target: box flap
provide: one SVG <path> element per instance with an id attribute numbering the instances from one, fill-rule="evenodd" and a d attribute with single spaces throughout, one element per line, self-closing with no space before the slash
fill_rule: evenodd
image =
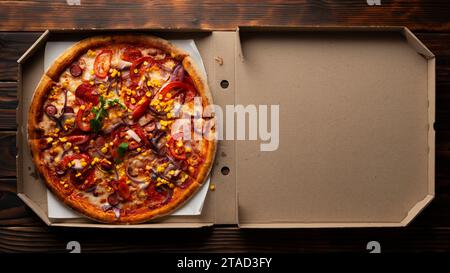
<path id="1" fill-rule="evenodd" d="M 236 104 L 249 105 L 279 105 L 279 149 L 272 152 L 260 152 L 260 141 L 236 142 L 236 176 L 239 195 L 239 219 L 241 227 L 322 227 L 355 226 L 401 226 L 407 224 L 432 198 L 434 191 L 434 134 L 432 127 L 434 120 L 434 93 L 432 72 L 434 68 L 432 56 L 417 43 L 411 47 L 411 39 L 406 39 L 399 27 L 373 33 L 373 29 L 361 29 L 342 32 L 329 29 L 299 29 L 280 32 L 266 32 L 247 28 L 239 34 L 236 49 L 244 58 L 236 58 Z"/>

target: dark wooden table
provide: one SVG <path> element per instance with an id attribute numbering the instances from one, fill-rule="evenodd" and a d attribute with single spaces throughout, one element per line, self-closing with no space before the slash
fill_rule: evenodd
<path id="1" fill-rule="evenodd" d="M 383 252 L 450 251 L 450 23 L 450 2 L 446 0 L 401 0 L 395 1 L 381 0 L 381 5 L 369 6 L 366 0 L 247 1 L 228 0 L 206 1 L 134 1 L 128 4 L 119 0 L 80 1 L 81 5 L 70 6 L 63 0 L 51 1 L 0 1 L 0 207 L 0 251 L 66 251 L 67 241 L 78 240 L 84 252 L 106 251 L 201 252 L 339 252 L 344 251 L 365 252 L 367 241 L 376 240 L 380 242 Z M 16 180 L 15 149 L 17 90 L 17 59 L 45 29 L 78 28 L 187 28 L 232 29 L 239 25 L 287 25 L 291 26 L 308 25 L 400 25 L 409 27 L 437 56 L 436 161 L 436 198 L 407 228 L 347 229 L 260 230 L 237 230 L 231 227 L 219 227 L 194 230 L 105 230 L 64 228 L 49 228 L 16 197 Z"/>

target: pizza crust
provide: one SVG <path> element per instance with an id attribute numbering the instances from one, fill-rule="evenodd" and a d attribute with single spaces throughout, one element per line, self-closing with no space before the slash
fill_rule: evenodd
<path id="1" fill-rule="evenodd" d="M 171 53 L 172 58 L 182 61 L 183 66 L 191 77 L 197 90 L 204 100 L 204 106 L 212 104 L 212 96 L 206 81 L 187 53 L 163 39 L 147 35 L 116 35 L 112 36 L 98 36 L 85 39 L 75 44 L 59 57 L 57 59 L 42 77 L 34 93 L 28 114 L 28 141 L 31 150 L 33 161 L 38 172 L 43 178 L 48 188 L 61 200 L 70 207 L 79 212 L 94 220 L 107 223 L 122 224 L 135 224 L 140 223 L 169 214 L 185 203 L 195 194 L 205 181 L 212 167 L 216 150 L 217 140 L 209 141 L 208 149 L 206 155 L 203 165 L 198 169 L 198 174 L 195 180 L 185 189 L 178 191 L 180 189 L 175 188 L 173 196 L 169 203 L 153 210 L 124 216 L 116 219 L 114 212 L 110 210 L 105 212 L 87 201 L 79 198 L 71 185 L 68 190 L 58 186 L 57 178 L 51 175 L 40 157 L 39 140 L 41 134 L 38 125 L 43 115 L 43 106 L 54 81 L 58 81 L 60 76 L 68 66 L 88 50 L 92 48 L 106 46 L 117 43 L 137 44 L 150 47 L 158 48 L 167 53 Z"/>

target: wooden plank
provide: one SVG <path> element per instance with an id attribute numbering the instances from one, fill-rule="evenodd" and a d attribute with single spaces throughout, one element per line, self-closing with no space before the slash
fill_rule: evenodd
<path id="1" fill-rule="evenodd" d="M 17 82 L 0 82 L 0 130 L 16 130 L 16 109 L 18 101 L 17 100 Z"/>
<path id="2" fill-rule="evenodd" d="M 16 132 L 2 131 L 0 134 L 0 178 L 15 177 L 16 175 Z"/>
<path id="3" fill-rule="evenodd" d="M 450 8 L 447 0 L 412 0 L 382 1 L 380 6 L 369 6 L 366 0 L 355 0 L 337 1 L 315 0 L 281 1 L 271 0 L 261 1 L 257 0 L 247 1 L 230 0 L 188 1 L 164 0 L 149 1 L 143 0 L 126 2 L 119 0 L 102 1 L 88 0 L 82 0 L 80 6 L 69 6 L 66 1 L 47 1 L 0 1 L 0 17 L 2 21 L 0 30 L 9 31 L 15 31 L 19 29 L 29 31 L 41 31 L 46 29 L 77 28 L 197 28 L 232 29 L 239 25 L 251 26 L 270 25 L 356 25 L 404 25 L 414 30 L 427 31 L 446 31 L 450 30 L 449 14 Z"/>
<path id="4" fill-rule="evenodd" d="M 23 33 L 19 32 L 3 33 L 0 32 L 0 81 L 17 81 L 17 74 L 18 70 L 17 61 L 22 54 L 30 47 L 35 40 L 39 37 L 40 33 Z M 0 6 L 3 3 L 5 2 L 0 2 Z M 0 18 L 2 18 L 1 14 Z"/>
<path id="5" fill-rule="evenodd" d="M 366 246 L 369 241 L 375 240 L 380 242 L 383 253 L 395 252 L 450 251 L 450 229 L 430 229 L 409 227 L 400 229 L 392 228 L 366 229 L 292 229 L 282 230 L 276 229 L 270 230 L 266 229 L 238 230 L 222 227 L 185 230 L 181 229 L 161 230 L 140 230 L 82 229 L 35 227 L 1 227 L 0 232 L 0 251 L 16 252 L 20 251 L 35 252 L 39 251 L 54 252 L 67 252 L 66 246 L 69 241 L 78 241 L 81 245 L 81 252 L 151 252 L 263 252 L 267 253 L 280 252 L 356 252 L 367 253 Z"/>

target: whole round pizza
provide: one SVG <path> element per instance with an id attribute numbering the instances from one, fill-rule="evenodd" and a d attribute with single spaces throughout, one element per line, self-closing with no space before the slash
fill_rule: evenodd
<path id="1" fill-rule="evenodd" d="M 214 119 L 206 114 L 205 107 L 212 104 L 211 95 L 206 82 L 188 54 L 165 40 L 147 35 L 118 35 L 93 37 L 78 42 L 58 58 L 43 76 L 35 91 L 29 110 L 28 125 L 28 138 L 34 163 L 46 184 L 60 200 L 77 211 L 95 220 L 108 223 L 140 223 L 169 213 L 178 208 L 197 191 L 205 181 L 213 162 L 216 145 L 214 138 Z"/>

